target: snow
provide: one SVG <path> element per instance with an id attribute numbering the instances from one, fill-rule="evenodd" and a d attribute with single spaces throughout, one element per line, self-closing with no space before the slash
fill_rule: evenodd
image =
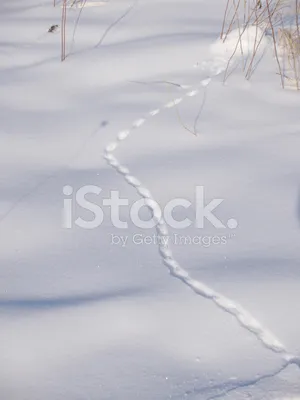
<path id="1" fill-rule="evenodd" d="M 97 46 L 107 28 L 132 6 L 131 1 L 112 0 L 103 6 L 84 9 L 72 44 L 73 30 L 79 10 L 70 10 L 68 28 L 69 57 L 60 64 L 60 34 L 47 32 L 50 26 L 60 23 L 60 9 L 50 2 L 35 0 L 3 0 L 0 5 L 0 75 L 1 195 L 0 206 L 1 342 L 0 393 L 4 400 L 37 399 L 209 399 L 227 397 L 231 399 L 298 400 L 300 388 L 298 316 L 300 312 L 299 269 L 299 101 L 297 92 L 281 90 L 272 51 L 266 38 L 261 49 L 263 56 L 250 82 L 244 79 L 242 68 L 243 57 L 252 55 L 253 30 L 249 27 L 243 40 L 243 56 L 237 51 L 231 65 L 233 71 L 223 85 L 223 74 L 237 35 L 235 30 L 223 45 L 218 39 L 224 6 L 220 0 L 201 1 L 185 0 L 140 0 Z M 103 206 L 103 223 L 95 229 L 86 230 L 74 225 L 72 229 L 62 228 L 62 207 L 69 197 L 63 188 L 70 186 L 76 191 L 86 185 L 98 185 L 102 194 L 88 197 L 101 205 L 114 189 L 132 205 L 142 197 L 158 222 L 157 230 L 137 228 L 131 221 L 128 207 L 121 207 L 120 219 L 128 224 L 127 230 L 116 228 L 111 221 L 109 206 Z M 175 207 L 173 217 L 177 220 L 196 219 L 195 189 L 204 186 L 206 204 L 215 199 L 224 199 L 215 212 L 225 228 L 217 229 L 207 220 L 202 230 L 192 225 L 176 230 L 166 224 L 160 211 L 171 200 L 181 198 L 192 202 L 191 208 Z M 92 214 L 74 206 L 73 215 L 91 220 Z M 149 219 L 151 213 L 144 207 L 140 216 Z M 157 234 L 166 240 L 157 241 Z"/>

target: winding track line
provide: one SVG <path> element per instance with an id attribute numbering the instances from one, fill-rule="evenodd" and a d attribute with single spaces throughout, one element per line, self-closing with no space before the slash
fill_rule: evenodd
<path id="1" fill-rule="evenodd" d="M 116 140 L 108 144 L 104 151 L 104 158 L 109 165 L 118 172 L 129 185 L 133 186 L 140 197 L 144 199 L 145 204 L 149 209 L 156 223 L 156 229 L 157 235 L 162 239 L 158 241 L 159 252 L 163 262 L 172 276 L 180 280 L 197 294 L 213 302 L 221 310 L 230 314 L 235 318 L 242 328 L 253 334 L 265 347 L 275 353 L 280 354 L 283 359 L 284 369 L 293 364 L 300 366 L 300 357 L 290 353 L 276 336 L 268 330 L 244 308 L 233 300 L 215 291 L 204 283 L 193 279 L 188 273 L 174 258 L 167 239 L 169 234 L 167 225 L 162 216 L 162 213 L 159 205 L 155 200 L 150 191 L 140 182 L 138 178 L 131 174 L 128 168 L 122 165 L 114 155 L 114 152 L 119 148 L 120 144 L 126 140 L 132 132 L 144 125 L 147 120 L 159 114 L 165 109 L 171 109 L 181 103 L 185 98 L 198 96 L 202 87 L 206 88 L 214 77 L 223 72 L 226 64 L 219 59 L 214 63 L 211 76 L 201 81 L 197 87 L 190 89 L 181 97 L 176 98 L 159 108 L 152 110 L 145 116 L 134 121 L 130 129 L 120 131 L 117 135 Z"/>

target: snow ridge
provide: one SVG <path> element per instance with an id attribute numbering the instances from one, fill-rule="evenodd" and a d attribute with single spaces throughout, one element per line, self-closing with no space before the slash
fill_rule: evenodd
<path id="1" fill-rule="evenodd" d="M 245 309 L 234 301 L 213 290 L 204 283 L 193 279 L 184 268 L 183 269 L 174 258 L 167 238 L 169 234 L 167 225 L 162 217 L 160 206 L 155 200 L 149 190 L 134 176 L 130 172 L 126 167 L 121 164 L 113 154 L 120 145 L 130 134 L 134 130 L 142 126 L 149 118 L 157 115 L 164 109 L 169 109 L 174 107 L 188 97 L 199 95 L 201 87 L 207 87 L 214 77 L 225 71 L 226 65 L 223 58 L 215 57 L 215 60 L 210 63 L 213 68 L 210 69 L 212 73 L 210 77 L 200 81 L 199 85 L 185 93 L 184 97 L 176 98 L 169 102 L 159 109 L 152 110 L 146 116 L 135 121 L 130 129 L 119 132 L 115 141 L 107 145 L 104 152 L 104 158 L 108 164 L 118 172 L 129 184 L 135 188 L 137 192 L 144 200 L 145 204 L 151 212 L 156 223 L 156 229 L 157 235 L 162 239 L 158 241 L 159 251 L 163 262 L 172 276 L 180 280 L 197 294 L 215 303 L 215 305 L 223 311 L 229 313 L 237 320 L 241 327 L 254 335 L 262 343 L 264 347 L 275 353 L 279 353 L 284 360 L 284 368 L 291 364 L 296 364 L 300 367 L 300 358 L 289 353 L 281 342 Z M 207 66 L 207 63 L 202 64 Z"/>

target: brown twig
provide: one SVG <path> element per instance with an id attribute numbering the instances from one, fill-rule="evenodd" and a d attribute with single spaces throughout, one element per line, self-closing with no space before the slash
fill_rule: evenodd
<path id="1" fill-rule="evenodd" d="M 227 0 L 226 8 L 225 11 L 223 21 L 222 28 L 220 36 L 220 39 L 223 39 L 223 37 L 225 26 L 226 21 L 227 17 L 228 10 L 229 6 L 229 1 L 231 0 Z"/>
<path id="2" fill-rule="evenodd" d="M 62 12 L 61 27 L 61 60 L 62 62 L 65 60 L 66 56 L 66 19 L 67 9 L 67 0 L 63 0 Z"/>
<path id="3" fill-rule="evenodd" d="M 81 7 L 75 23 L 72 38 L 72 42 L 70 52 L 72 53 L 75 40 L 75 36 L 76 32 L 79 22 L 80 19 L 84 8 L 86 4 L 87 0 L 82 0 L 81 5 Z"/>
<path id="4" fill-rule="evenodd" d="M 270 4 L 270 0 L 266 0 L 268 15 L 269 22 L 272 33 L 272 37 L 274 46 L 275 57 L 277 62 L 279 71 L 281 78 L 282 89 L 283 87 L 284 89 L 284 80 L 280 63 L 278 56 L 276 39 L 274 27 L 271 14 Z"/>
<path id="5" fill-rule="evenodd" d="M 236 17 L 237 16 L 240 3 L 241 0 L 239 0 L 237 5 L 236 6 L 234 2 L 234 8 L 235 10 L 232 18 L 228 28 L 226 32 L 224 39 L 223 37 L 223 41 L 224 43 L 226 39 L 232 28 L 232 27 L 234 24 Z"/>

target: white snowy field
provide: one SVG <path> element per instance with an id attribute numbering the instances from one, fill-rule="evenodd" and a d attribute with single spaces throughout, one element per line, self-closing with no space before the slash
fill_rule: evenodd
<path id="1" fill-rule="evenodd" d="M 107 30 L 133 3 L 128 0 L 110 0 L 104 6 L 84 8 L 74 38 L 73 31 L 80 10 L 68 9 L 68 58 L 60 63 L 60 34 L 47 32 L 52 25 L 60 24 L 60 3 L 54 9 L 52 0 L 1 0 L 0 5 L 0 250 L 0 400 L 163 400 L 167 399 L 300 400 L 300 364 L 287 361 L 287 355 L 300 356 L 300 256 L 299 251 L 300 229 L 300 93 L 281 90 L 272 51 L 267 48 L 250 83 L 244 79 L 240 68 L 235 69 L 224 86 L 222 73 L 212 76 L 224 67 L 222 49 L 212 45 L 220 34 L 225 0 L 139 0 L 122 20 Z M 101 188 L 100 196 L 90 194 L 87 198 L 101 206 L 114 190 L 131 205 L 140 198 L 137 193 L 103 158 L 105 148 L 120 132 L 147 117 L 145 123 L 133 131 L 113 155 L 149 189 L 161 207 L 177 197 L 190 200 L 192 207 L 175 207 L 174 218 L 180 221 L 188 217 L 193 222 L 197 205 L 195 199 L 196 187 L 204 187 L 206 204 L 215 199 L 225 199 L 213 212 L 226 227 L 217 229 L 207 220 L 201 229 L 192 225 L 183 229 L 170 228 L 169 237 L 174 257 L 191 276 L 232 301 L 231 306 L 244 309 L 260 322 L 260 333 L 270 332 L 287 350 L 277 352 L 258 338 L 250 318 L 246 318 L 244 326 L 210 299 L 196 294 L 181 281 L 171 277 L 159 254 L 155 229 L 140 229 L 130 221 L 129 207 L 121 207 L 121 220 L 128 223 L 127 229 L 119 229 L 111 222 L 109 206 L 103 206 L 104 220 L 97 229 L 64 228 L 62 218 L 66 185 L 75 191 L 89 184 Z M 93 214 L 74 204 L 73 217 L 93 220 Z M 237 227 L 230 229 L 225 225 L 231 219 L 237 220 Z M 176 107 L 164 107 L 174 99 L 182 100 Z M 144 208 L 140 215 L 147 220 L 152 215 Z M 202 80 L 213 77 L 207 87 L 199 86 Z M 150 118 L 149 111 L 158 109 L 160 113 Z"/>

